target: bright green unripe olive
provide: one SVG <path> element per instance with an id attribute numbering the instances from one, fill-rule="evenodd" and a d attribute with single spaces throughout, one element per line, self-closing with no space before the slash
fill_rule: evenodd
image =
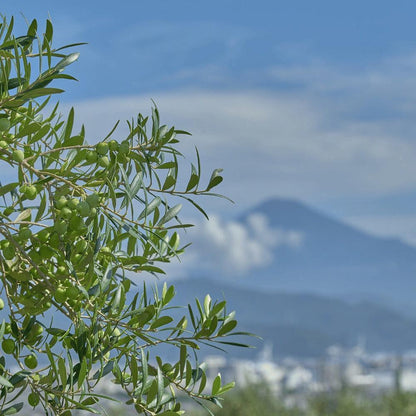
<path id="1" fill-rule="evenodd" d="M 11 244 L 10 241 L 6 240 L 1 240 L 0 243 L 0 249 L 4 250 L 6 248 L 10 247 Z"/>
<path id="2" fill-rule="evenodd" d="M 67 273 L 67 271 L 66 267 L 61 265 L 57 267 L 57 275 L 62 276 L 66 275 Z"/>
<path id="3" fill-rule="evenodd" d="M 69 286 L 66 290 L 66 294 L 67 298 L 73 299 L 77 297 L 79 292 L 77 288 L 73 286 Z"/>
<path id="4" fill-rule="evenodd" d="M 84 240 L 80 240 L 76 243 L 75 248 L 76 252 L 79 253 L 83 253 L 87 250 L 88 246 L 88 245 L 87 241 Z"/>
<path id="5" fill-rule="evenodd" d="M 23 194 L 25 193 L 28 187 L 28 185 L 26 184 L 24 184 L 19 187 L 19 192 Z"/>
<path id="6" fill-rule="evenodd" d="M 22 240 L 28 240 L 32 235 L 32 233 L 30 229 L 26 227 L 19 229 L 19 238 Z"/>
<path id="7" fill-rule="evenodd" d="M 10 123 L 9 119 L 5 118 L 0 118 L 0 131 L 6 131 L 10 129 Z"/>
<path id="8" fill-rule="evenodd" d="M 90 206 L 86 201 L 82 201 L 78 204 L 77 209 L 77 210 L 82 217 L 86 217 L 89 216 L 90 212 Z"/>
<path id="9" fill-rule="evenodd" d="M 73 216 L 70 220 L 69 223 L 71 230 L 78 231 L 82 230 L 82 229 L 85 225 L 81 217 L 77 216 Z"/>
<path id="10" fill-rule="evenodd" d="M 91 194 L 86 197 L 86 201 L 89 205 L 91 208 L 95 208 L 99 205 L 100 197 L 98 193 L 95 193 Z"/>
<path id="11" fill-rule="evenodd" d="M 35 355 L 32 354 L 25 357 L 24 362 L 26 366 L 30 369 L 32 369 L 36 368 L 38 363 Z"/>
<path id="12" fill-rule="evenodd" d="M 2 348 L 5 354 L 12 354 L 14 350 L 15 346 L 15 342 L 11 339 L 4 339 L 2 343 Z"/>
<path id="13" fill-rule="evenodd" d="M 103 155 L 102 156 L 107 154 L 109 149 L 109 144 L 106 142 L 101 142 L 96 145 L 96 150 L 99 155 Z"/>
<path id="14" fill-rule="evenodd" d="M 11 327 L 10 323 L 6 323 L 5 326 L 4 333 L 7 334 L 11 333 Z"/>
<path id="15" fill-rule="evenodd" d="M 39 323 L 38 325 L 37 323 L 33 325 L 30 331 L 30 336 L 32 337 L 36 337 L 42 334 L 43 332 L 43 328 Z"/>
<path id="16" fill-rule="evenodd" d="M 36 188 L 34 185 L 30 185 L 25 189 L 24 194 L 28 200 L 34 200 L 36 197 L 38 193 Z"/>
<path id="17" fill-rule="evenodd" d="M 57 288 L 54 294 L 54 298 L 56 302 L 60 303 L 60 304 L 65 302 L 67 298 L 66 291 L 67 290 L 63 287 L 61 286 Z"/>
<path id="18" fill-rule="evenodd" d="M 97 161 L 98 157 L 97 152 L 93 151 L 87 151 L 85 158 L 88 163 L 95 163 Z"/>
<path id="19" fill-rule="evenodd" d="M 54 232 L 50 238 L 49 243 L 50 247 L 57 249 L 60 247 L 60 239 L 58 234 Z"/>
<path id="20" fill-rule="evenodd" d="M 7 208 L 3 211 L 3 214 L 6 216 L 8 216 L 14 212 L 14 209 L 11 207 L 9 207 Z"/>
<path id="21" fill-rule="evenodd" d="M 3 299 L 0 298 L 0 310 L 2 310 L 3 309 L 5 305 Z"/>
<path id="22" fill-rule="evenodd" d="M 15 250 L 14 246 L 11 246 L 10 244 L 10 246 L 3 249 L 3 255 L 6 260 L 12 260 L 14 258 L 15 254 Z"/>
<path id="23" fill-rule="evenodd" d="M 28 402 L 30 406 L 36 407 L 39 403 L 40 399 L 38 394 L 34 392 L 33 392 L 28 395 Z"/>
<path id="24" fill-rule="evenodd" d="M 100 251 L 101 253 L 107 255 L 112 253 L 110 252 L 112 252 L 110 248 L 106 246 L 105 246 L 101 248 Z"/>
<path id="25" fill-rule="evenodd" d="M 50 234 L 49 230 L 47 229 L 42 229 L 42 230 L 38 232 L 35 236 L 40 242 L 45 243 L 49 240 Z"/>
<path id="26" fill-rule="evenodd" d="M 73 198 L 67 202 L 67 206 L 72 210 L 76 209 L 76 208 L 80 202 L 80 200 L 76 198 Z"/>
<path id="27" fill-rule="evenodd" d="M 70 208 L 66 207 L 63 207 L 61 210 L 60 214 L 63 218 L 68 219 L 72 217 L 73 212 Z"/>
<path id="28" fill-rule="evenodd" d="M 97 214 L 97 209 L 95 208 L 91 208 L 89 216 L 90 218 L 94 218 Z"/>
<path id="29" fill-rule="evenodd" d="M 17 162 L 20 163 L 24 160 L 24 152 L 21 150 L 14 150 L 12 154 L 12 159 Z"/>
<path id="30" fill-rule="evenodd" d="M 56 222 L 54 227 L 57 234 L 62 235 L 66 233 L 68 226 L 67 222 L 63 220 L 58 220 L 60 221 Z"/>
<path id="31" fill-rule="evenodd" d="M 62 209 L 67 203 L 67 199 L 63 196 L 61 196 L 56 202 L 55 204 L 57 209 Z"/>
<path id="32" fill-rule="evenodd" d="M 127 155 L 130 151 L 130 145 L 128 141 L 124 141 L 120 144 L 119 148 L 119 152 L 125 155 Z"/>
<path id="33" fill-rule="evenodd" d="M 0 142 L 0 148 L 6 148 L 8 147 L 8 143 L 6 141 L 2 140 Z"/>
<path id="34" fill-rule="evenodd" d="M 119 146 L 118 142 L 115 140 L 111 140 L 109 143 L 109 149 L 112 151 L 117 151 L 119 147 Z"/>
<path id="35" fill-rule="evenodd" d="M 108 157 L 107 156 L 103 156 L 98 159 L 98 165 L 101 167 L 108 168 L 110 165 L 110 161 Z"/>
<path id="36" fill-rule="evenodd" d="M 48 246 L 50 245 L 42 245 L 39 250 L 39 254 L 43 260 L 47 260 L 51 258 L 54 254 L 54 252 L 51 247 Z"/>

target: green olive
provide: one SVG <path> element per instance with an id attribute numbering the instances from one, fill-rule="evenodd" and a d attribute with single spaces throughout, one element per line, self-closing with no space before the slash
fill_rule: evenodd
<path id="1" fill-rule="evenodd" d="M 80 200 L 76 198 L 72 198 L 72 199 L 68 201 L 67 206 L 72 210 L 76 209 L 76 208 L 80 202 Z"/>
<path id="2" fill-rule="evenodd" d="M 128 141 L 124 141 L 120 144 L 119 148 L 119 152 L 122 154 L 127 155 L 130 151 L 130 145 Z"/>
<path id="3" fill-rule="evenodd" d="M 68 226 L 67 222 L 63 220 L 60 220 L 56 222 L 54 228 L 58 235 L 62 235 L 66 233 Z"/>
<path id="4" fill-rule="evenodd" d="M 33 392 L 28 395 L 28 402 L 30 406 L 36 407 L 39 403 L 40 399 L 38 394 L 34 392 Z"/>
<path id="5" fill-rule="evenodd" d="M 63 207 L 61 210 L 60 214 L 63 218 L 68 219 L 72 217 L 73 212 L 70 208 L 66 207 Z"/>
<path id="6" fill-rule="evenodd" d="M 37 357 L 33 354 L 32 354 L 25 357 L 24 362 L 26 366 L 30 369 L 32 369 L 36 368 L 38 364 Z"/>
<path id="7" fill-rule="evenodd" d="M 115 140 L 111 140 L 109 143 L 109 149 L 112 151 L 117 151 L 119 147 L 119 146 L 118 142 Z"/>
<path id="8" fill-rule="evenodd" d="M 93 151 L 88 151 L 85 156 L 86 161 L 91 164 L 96 162 L 98 158 L 97 152 Z"/>
<path id="9" fill-rule="evenodd" d="M 58 197 L 60 198 L 55 202 L 56 208 L 61 209 L 65 207 L 67 203 L 67 199 L 63 196 L 60 196 L 62 197 Z"/>
<path id="10" fill-rule="evenodd" d="M 11 339 L 4 339 L 2 343 L 2 348 L 5 354 L 12 354 L 14 350 L 15 346 L 15 342 Z"/>
<path id="11" fill-rule="evenodd" d="M 0 131 L 6 131 L 10 129 L 10 123 L 9 119 L 2 117 L 4 118 L 0 118 Z"/>
<path id="12" fill-rule="evenodd" d="M 110 165 L 110 161 L 108 157 L 107 156 L 103 156 L 98 159 L 98 165 L 101 167 L 108 168 Z"/>
<path id="13" fill-rule="evenodd" d="M 100 197 L 98 193 L 92 193 L 86 197 L 86 201 L 89 205 L 91 208 L 95 208 L 99 205 Z"/>
<path id="14" fill-rule="evenodd" d="M 21 150 L 14 150 L 12 154 L 12 159 L 17 162 L 20 163 L 24 160 L 25 156 L 24 157 L 24 152 Z"/>
<path id="15" fill-rule="evenodd" d="M 36 187 L 34 185 L 30 185 L 25 189 L 24 194 L 28 200 L 34 200 L 37 196 L 38 192 Z"/>
<path id="16" fill-rule="evenodd" d="M 30 229 L 26 227 L 24 227 L 19 230 L 19 237 L 20 239 L 25 241 L 29 239 L 32 235 L 32 233 Z"/>
<path id="17" fill-rule="evenodd" d="M 56 290 L 54 294 L 54 297 L 55 301 L 61 304 L 65 302 L 67 298 L 66 291 L 66 290 L 63 286 L 59 286 Z"/>
<path id="18" fill-rule="evenodd" d="M 98 154 L 102 156 L 107 154 L 109 149 L 109 144 L 106 142 L 101 142 L 96 145 L 96 150 Z"/>
<path id="19" fill-rule="evenodd" d="M 90 212 L 90 206 L 86 201 L 82 201 L 78 204 L 77 209 L 77 210 L 82 217 L 86 217 L 89 216 Z"/>

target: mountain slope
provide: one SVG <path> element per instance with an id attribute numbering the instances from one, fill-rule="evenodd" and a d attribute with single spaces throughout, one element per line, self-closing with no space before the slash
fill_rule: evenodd
<path id="1" fill-rule="evenodd" d="M 213 280 L 203 279 L 194 279 L 174 282 L 177 292 L 174 302 L 175 305 L 185 305 L 197 297 L 202 299 L 208 292 L 214 300 L 227 299 L 228 310 L 236 310 L 241 329 L 260 335 L 266 341 L 272 342 L 277 355 L 317 356 L 322 355 L 326 348 L 335 344 L 350 347 L 356 344 L 360 338 L 365 338 L 369 351 L 403 351 L 416 347 L 416 321 L 403 317 L 399 314 L 381 306 L 367 302 L 352 304 L 343 301 L 316 295 L 255 291 Z M 241 354 L 245 352 L 233 350 L 233 353 Z M 254 342 L 261 347 L 262 343 Z"/>
<path id="2" fill-rule="evenodd" d="M 256 206 L 238 219 L 245 222 L 251 214 L 263 214 L 273 229 L 299 232 L 304 237 L 299 248 L 279 246 L 275 249 L 273 262 L 255 273 L 255 279 L 250 278 L 242 279 L 240 283 L 249 287 L 296 292 L 306 292 L 341 297 L 347 301 L 351 296 L 380 301 L 398 308 L 403 312 L 416 313 L 416 249 L 396 239 L 388 239 L 372 236 L 314 210 L 297 201 L 278 199 L 273 199 Z"/>

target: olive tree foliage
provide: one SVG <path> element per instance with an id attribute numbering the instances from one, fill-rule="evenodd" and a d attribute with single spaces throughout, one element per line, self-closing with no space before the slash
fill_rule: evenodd
<path id="1" fill-rule="evenodd" d="M 2 19 L 0 30 L 0 264 L 2 321 L 0 327 L 0 416 L 21 412 L 29 406 L 43 407 L 45 415 L 70 415 L 76 409 L 99 414 L 103 412 L 97 386 L 104 377 L 119 386 L 127 398 L 126 403 L 139 414 L 172 416 L 183 414 L 177 396 L 189 396 L 202 403 L 206 400 L 218 403 L 218 396 L 232 387 L 232 383 L 223 385 L 220 376 L 207 381 L 204 365 L 198 361 L 197 351 L 201 344 L 239 344 L 223 339 L 233 333 L 236 323 L 233 313 L 227 314 L 225 301 L 213 302 L 208 294 L 201 303 L 197 300 L 175 315 L 170 307 L 176 291 L 172 286 L 149 290 L 143 282 L 144 274 L 163 274 L 163 265 L 183 253 L 178 232 L 189 226 L 179 221 L 180 201 L 188 202 L 204 213 L 193 197 L 214 194 L 210 191 L 223 180 L 219 170 L 215 170 L 205 186 L 200 185 L 201 172 L 198 152 L 195 164 L 188 164 L 185 181 L 178 181 L 179 170 L 186 161 L 177 149 L 178 137 L 187 133 L 161 124 L 157 108 L 152 109 L 151 117 L 138 116 L 128 122 L 129 133 L 121 141 L 115 128 L 104 138 L 96 138 L 87 143 L 84 127 L 74 134 L 74 112 L 71 108 L 66 118 L 58 113 L 58 104 L 52 105 L 51 97 L 64 91 L 51 86 L 55 80 L 75 79 L 64 71 L 78 58 L 78 53 L 65 52 L 78 44 L 56 48 L 52 47 L 53 27 L 48 19 L 44 34 L 39 34 L 36 21 L 31 22 L 25 35 L 13 36 L 13 20 Z M 177 361 L 168 363 L 154 353 L 161 344 L 169 344 L 176 354 Z"/>

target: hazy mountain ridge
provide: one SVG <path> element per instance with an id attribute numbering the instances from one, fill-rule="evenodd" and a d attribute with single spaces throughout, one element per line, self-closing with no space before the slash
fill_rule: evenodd
<path id="1" fill-rule="evenodd" d="M 284 230 L 295 230 L 303 234 L 303 241 L 301 246 L 295 249 L 284 246 L 276 247 L 272 263 L 257 271 L 255 279 L 245 278 L 238 283 L 248 287 L 321 294 L 328 296 L 336 296 L 347 300 L 352 293 L 357 298 L 382 301 L 387 305 L 395 307 L 416 317 L 416 249 L 397 239 L 380 238 L 369 234 L 316 211 L 297 201 L 280 199 L 273 199 L 255 207 L 240 217 L 239 221 L 244 221 L 254 213 L 264 215 L 272 228 Z"/>
<path id="2" fill-rule="evenodd" d="M 242 278 L 232 278 L 220 272 L 216 273 L 216 280 L 199 278 L 175 282 L 178 294 L 175 304 L 187 305 L 195 296 L 202 297 L 208 292 L 214 299 L 227 299 L 230 308 L 235 309 L 242 329 L 255 333 L 272 342 L 278 355 L 301 355 L 306 356 L 321 355 L 327 347 L 333 344 L 352 346 L 361 338 L 365 338 L 369 351 L 402 351 L 416 348 L 416 249 L 396 239 L 379 238 L 336 220 L 297 201 L 276 198 L 265 202 L 249 210 L 238 218 L 238 222 L 247 222 L 251 216 L 260 214 L 266 218 L 270 227 L 277 230 L 301 232 L 303 238 L 300 247 L 275 246 L 271 263 Z"/>
<path id="3" fill-rule="evenodd" d="M 236 310 L 236 317 L 242 330 L 254 333 L 271 342 L 277 355 L 321 356 L 327 347 L 335 344 L 352 347 L 361 339 L 365 339 L 367 347 L 370 351 L 405 351 L 416 347 L 416 321 L 402 316 L 398 313 L 379 305 L 366 302 L 351 304 L 340 300 L 317 295 L 254 291 L 214 280 L 204 279 L 193 279 L 175 282 L 177 293 L 173 303 L 178 306 L 193 302 L 195 297 L 202 299 L 208 293 L 215 300 L 227 299 L 228 311 Z M 259 351 L 239 351 L 233 350 L 233 354 L 255 354 Z M 253 342 L 258 348 L 263 344 L 253 339 L 247 342 Z"/>

